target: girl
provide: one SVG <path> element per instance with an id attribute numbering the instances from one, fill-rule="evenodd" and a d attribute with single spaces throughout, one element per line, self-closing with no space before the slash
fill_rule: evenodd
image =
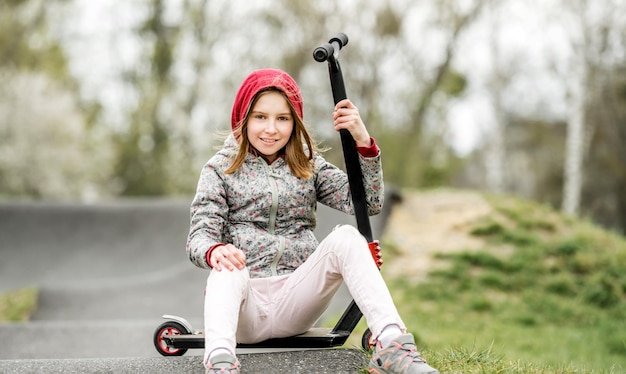
<path id="1" fill-rule="evenodd" d="M 190 261 L 202 268 L 211 269 L 207 281 L 204 313 L 205 341 L 204 362 L 208 373 L 239 373 L 240 364 L 235 355 L 236 343 L 256 343 L 270 338 L 287 337 L 306 332 L 324 312 L 341 283 L 345 282 L 352 296 L 364 315 L 378 344 L 369 366 L 372 373 L 437 373 L 416 353 L 413 335 L 407 333 L 381 275 L 372 258 L 366 241 L 353 226 L 339 226 L 319 244 L 313 233 L 316 226 L 316 206 L 318 202 L 353 215 L 347 174 L 329 163 L 316 151 L 315 144 L 303 121 L 303 103 L 297 83 L 284 70 L 262 69 L 253 72 L 244 80 L 235 98 L 231 119 L 232 131 L 221 149 L 203 167 L 191 208 L 191 226 L 186 248 Z M 380 151 L 368 132 L 355 105 L 347 99 L 337 104 L 333 113 L 334 128 L 348 130 L 356 142 L 362 170 L 369 215 L 379 214 L 383 203 L 383 184 Z"/>

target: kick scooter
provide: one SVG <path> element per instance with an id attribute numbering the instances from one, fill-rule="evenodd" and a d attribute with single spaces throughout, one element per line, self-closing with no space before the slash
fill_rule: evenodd
<path id="1" fill-rule="evenodd" d="M 340 346 L 344 344 L 362 317 L 362 313 L 353 299 L 333 328 L 313 328 L 303 334 L 284 338 L 276 338 L 253 344 L 238 344 L 236 348 L 327 348 Z M 340 134 L 345 162 L 358 230 L 368 241 L 371 254 L 378 267 L 382 264 L 379 242 L 373 240 L 371 227 L 366 204 L 362 173 L 359 162 L 359 157 L 355 142 L 348 130 L 342 129 Z M 167 321 L 158 326 L 152 338 L 156 349 L 162 356 L 180 356 L 186 353 L 188 349 L 204 348 L 204 336 L 202 330 L 194 330 L 190 323 L 182 317 L 170 315 L 162 315 Z M 334 102 L 336 104 L 347 97 L 339 61 L 339 52 L 348 42 L 347 34 L 339 33 L 324 44 L 314 50 L 313 55 L 314 59 L 319 62 L 327 62 Z M 361 338 L 361 346 L 368 351 L 373 345 L 371 333 L 368 328 Z"/>

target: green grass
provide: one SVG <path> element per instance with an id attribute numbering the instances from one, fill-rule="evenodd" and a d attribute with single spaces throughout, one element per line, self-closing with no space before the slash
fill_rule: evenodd
<path id="1" fill-rule="evenodd" d="M 626 372 L 626 240 L 622 236 L 605 231 L 587 222 L 574 220 L 561 215 L 547 207 L 514 198 L 489 196 L 488 200 L 496 212 L 476 223 L 470 230 L 471 234 L 484 240 L 485 244 L 481 250 L 465 251 L 439 256 L 448 266 L 432 272 L 424 283 L 413 284 L 400 277 L 387 280 L 401 314 L 429 362 L 443 372 L 484 373 L 611 373 Z"/>
<path id="2" fill-rule="evenodd" d="M 35 310 L 36 309 L 38 293 L 37 289 L 33 288 L 24 288 L 0 295 L 0 322 L 20 322 L 27 321 Z"/>
<path id="3" fill-rule="evenodd" d="M 496 212 L 474 223 L 468 232 L 484 240 L 484 248 L 438 256 L 448 267 L 432 271 L 426 281 L 414 285 L 402 276 L 393 277 L 386 275 L 392 293 L 409 330 L 414 333 L 423 356 L 443 373 L 626 373 L 626 240 L 622 236 L 605 231 L 589 223 L 561 215 L 550 208 L 514 198 L 490 196 L 488 200 Z M 360 347 L 360 337 L 367 326 L 362 319 L 345 347 Z M 386 251 L 386 260 L 394 256 L 394 251 Z M 394 243 L 383 243 L 383 248 L 394 248 Z"/>

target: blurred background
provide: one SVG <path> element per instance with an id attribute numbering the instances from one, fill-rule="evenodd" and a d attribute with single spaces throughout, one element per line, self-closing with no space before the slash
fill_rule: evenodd
<path id="1" fill-rule="evenodd" d="M 332 147 L 326 158 L 342 165 L 341 146 L 331 124 L 332 98 L 326 65 L 315 62 L 311 52 L 337 32 L 347 33 L 350 42 L 340 56 L 348 96 L 359 106 L 361 114 L 383 151 L 386 183 L 402 188 L 451 187 L 512 194 L 551 205 L 570 214 L 579 215 L 624 234 L 626 227 L 626 2 L 619 0 L 407 0 L 318 2 L 282 0 L 245 1 L 185 0 L 0 0 L 0 201 L 39 200 L 89 203 L 133 196 L 189 196 L 194 192 L 199 171 L 229 127 L 231 104 L 240 83 L 253 68 L 276 67 L 288 71 L 300 84 L 305 104 L 305 120 L 319 140 Z"/>

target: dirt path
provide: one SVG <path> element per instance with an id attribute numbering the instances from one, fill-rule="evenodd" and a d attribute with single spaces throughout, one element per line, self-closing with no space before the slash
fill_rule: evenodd
<path id="1" fill-rule="evenodd" d="M 467 234 L 468 229 L 475 220 L 491 213 L 493 208 L 478 193 L 465 191 L 436 190 L 432 191 L 403 192 L 403 202 L 394 207 L 387 223 L 385 232 L 384 241 L 392 243 L 400 253 L 391 259 L 387 258 L 382 268 L 385 273 L 393 276 L 401 274 L 414 281 L 419 281 L 436 263 L 433 257 L 435 253 L 457 251 L 467 249 L 476 249 L 481 246 L 482 241 Z"/>

